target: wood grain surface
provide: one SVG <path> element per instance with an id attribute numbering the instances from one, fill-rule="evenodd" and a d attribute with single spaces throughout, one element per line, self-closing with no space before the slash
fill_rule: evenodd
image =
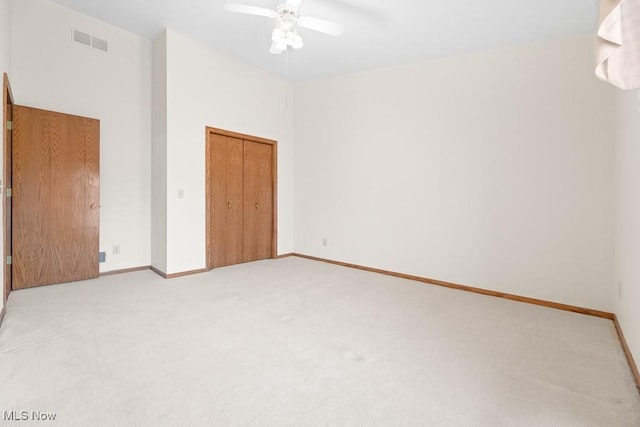
<path id="1" fill-rule="evenodd" d="M 210 226 L 212 242 L 208 267 L 213 268 L 242 263 L 242 247 L 243 241 L 242 228 L 243 206 L 242 202 L 243 186 L 243 140 L 215 134 L 211 134 L 210 141 L 210 194 Z"/>
<path id="2" fill-rule="evenodd" d="M 272 145 L 244 140 L 244 205 L 243 246 L 244 252 L 243 261 L 248 262 L 272 257 L 272 220 L 273 210 L 272 167 L 273 163 L 272 156 Z"/>
<path id="3" fill-rule="evenodd" d="M 276 204 L 277 142 L 269 140 L 208 127 L 206 127 L 206 229 L 207 269 L 274 257 L 277 253 L 276 220 L 277 216 Z"/>
<path id="4" fill-rule="evenodd" d="M 13 290 L 98 277 L 99 227 L 99 121 L 92 119 L 14 105 L 13 160 Z"/>

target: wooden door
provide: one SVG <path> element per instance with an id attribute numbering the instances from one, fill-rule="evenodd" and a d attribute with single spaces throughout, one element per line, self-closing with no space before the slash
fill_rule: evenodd
<path id="1" fill-rule="evenodd" d="M 206 152 L 206 232 L 207 268 L 212 268 L 275 257 L 276 253 L 276 152 L 276 141 L 241 134 L 207 127 Z"/>
<path id="2" fill-rule="evenodd" d="M 272 258 L 273 202 L 273 167 L 272 149 L 274 145 L 244 140 L 244 210 L 243 233 L 243 262 Z"/>
<path id="3" fill-rule="evenodd" d="M 26 107 L 13 106 L 13 231 L 13 289 L 19 289 L 98 277 L 99 229 L 99 121 L 81 117 Z"/>
<path id="4" fill-rule="evenodd" d="M 242 231 L 243 205 L 243 143 L 241 139 L 215 134 L 211 134 L 209 140 L 209 179 L 210 187 L 209 208 L 210 234 L 208 268 L 214 268 L 241 263 L 243 259 L 243 235 Z"/>
<path id="5" fill-rule="evenodd" d="M 4 121 L 3 125 L 4 131 L 3 164 L 4 162 L 4 195 L 3 193 L 4 229 L 4 244 L 3 251 L 5 257 L 10 257 L 12 248 L 11 233 L 12 225 L 12 205 L 9 191 L 12 191 L 12 169 L 11 165 L 12 151 L 12 131 L 7 124 L 12 121 L 12 108 L 13 100 L 8 76 L 5 72 L 3 75 L 3 113 Z M 8 296 L 11 289 L 12 277 L 12 270 L 11 265 L 7 265 L 6 259 L 3 259 L 4 271 L 3 270 L 4 279 L 3 302 L 6 302 Z"/>

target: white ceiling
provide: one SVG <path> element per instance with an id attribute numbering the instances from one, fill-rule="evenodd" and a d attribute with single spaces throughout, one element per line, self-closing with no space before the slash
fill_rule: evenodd
<path id="1" fill-rule="evenodd" d="M 285 55 L 269 55 L 270 34 L 275 22 L 267 18 L 230 13 L 223 10 L 223 0 L 52 0 L 57 3 L 152 40 L 167 27 L 215 49 L 281 77 L 294 81 L 300 81 L 497 48 L 594 31 L 598 0 L 394 0 L 384 1 L 362 0 L 303 0 L 300 13 L 345 24 L 345 34 L 336 38 L 300 29 L 305 45 L 303 49 L 289 52 L 287 67 Z M 277 0 L 233 0 L 237 2 L 271 8 L 282 2 Z"/>

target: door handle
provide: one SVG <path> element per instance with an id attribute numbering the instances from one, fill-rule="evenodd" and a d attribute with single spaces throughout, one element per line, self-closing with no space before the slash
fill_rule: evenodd
<path id="1" fill-rule="evenodd" d="M 259 207 L 258 203 L 255 203 L 255 209 L 258 209 L 258 205 Z"/>
<path id="2" fill-rule="evenodd" d="M 92 210 L 96 210 L 97 208 L 97 207 L 96 203 L 91 203 L 90 208 Z"/>
<path id="3" fill-rule="evenodd" d="M 228 202 L 227 205 L 227 209 L 231 209 L 231 202 Z"/>

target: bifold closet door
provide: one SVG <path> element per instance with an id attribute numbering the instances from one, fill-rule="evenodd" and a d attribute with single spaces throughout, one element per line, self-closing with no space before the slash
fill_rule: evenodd
<path id="1" fill-rule="evenodd" d="M 243 140 L 216 134 L 210 134 L 210 182 L 210 226 L 211 238 L 209 254 L 210 258 L 208 265 L 213 268 L 236 264 L 243 262 Z"/>
<path id="2" fill-rule="evenodd" d="M 273 214 L 274 210 L 273 203 L 273 145 L 244 140 L 244 208 L 243 245 L 244 253 L 243 262 L 272 258 Z"/>

